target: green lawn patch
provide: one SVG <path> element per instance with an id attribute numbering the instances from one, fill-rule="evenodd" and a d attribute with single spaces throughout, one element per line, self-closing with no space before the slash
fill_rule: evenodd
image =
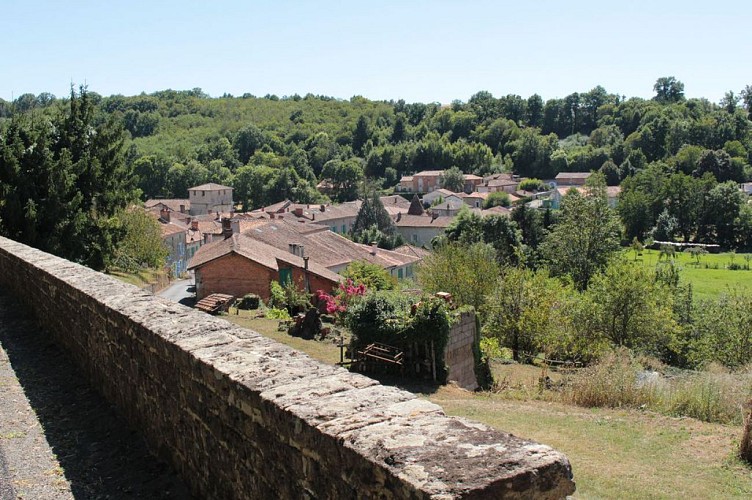
<path id="1" fill-rule="evenodd" d="M 702 255 L 698 262 L 689 254 L 682 252 L 677 252 L 674 259 L 681 269 L 680 274 L 682 282 L 691 283 L 695 300 L 715 299 L 720 294 L 732 287 L 738 288 L 752 294 L 752 270 L 729 270 L 728 265 L 733 264 L 743 266 L 749 263 L 752 268 L 752 262 L 748 262 L 745 258 L 745 254 L 739 254 L 723 253 Z M 638 262 L 652 269 L 658 264 L 660 251 L 655 250 L 646 250 L 637 258 Z M 634 252 L 630 250 L 625 253 L 627 258 L 634 261 Z"/>

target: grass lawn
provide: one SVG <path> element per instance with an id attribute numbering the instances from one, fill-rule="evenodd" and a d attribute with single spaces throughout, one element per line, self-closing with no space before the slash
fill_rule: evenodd
<path id="1" fill-rule="evenodd" d="M 340 361 L 340 350 L 338 346 L 338 342 L 335 337 L 330 341 L 325 341 L 307 340 L 289 335 L 286 331 L 278 331 L 279 320 L 254 317 L 255 311 L 240 311 L 239 315 L 235 314 L 238 309 L 230 308 L 230 313 L 226 316 L 221 317 L 242 327 L 253 330 L 277 341 L 293 348 L 304 352 L 313 358 L 328 364 L 335 364 Z"/>
<path id="2" fill-rule="evenodd" d="M 577 485 L 577 498 L 752 498 L 752 467 L 747 467 L 734 457 L 742 431 L 740 426 L 711 424 L 688 418 L 673 418 L 653 413 L 630 410 L 592 409 L 536 400 L 533 395 L 541 369 L 525 365 L 494 365 L 495 378 L 514 390 L 507 394 L 475 393 L 448 386 L 427 390 L 421 396 L 441 405 L 447 414 L 460 416 L 483 422 L 500 430 L 547 444 L 566 454 L 571 461 Z M 302 351 L 323 362 L 332 363 L 339 361 L 339 350 L 334 342 L 303 340 L 278 331 L 276 320 L 254 319 L 245 311 L 241 316 L 229 315 L 224 317 L 237 324 L 254 330 Z M 557 380 L 557 374 L 550 373 L 552 380 Z M 746 271 L 730 271 L 742 274 Z"/>
<path id="3" fill-rule="evenodd" d="M 746 270 L 729 270 L 725 267 L 732 262 L 732 254 L 734 263 L 740 265 L 746 265 L 745 254 L 737 254 L 723 253 L 702 255 L 698 265 L 692 256 L 683 252 L 677 252 L 675 259 L 676 263 L 681 267 L 681 280 L 692 284 L 694 299 L 713 299 L 730 287 L 736 287 L 747 292 L 752 292 L 752 271 Z M 658 262 L 659 250 L 644 250 L 637 260 L 652 269 Z M 633 261 L 635 253 L 630 250 L 625 252 L 626 257 Z M 705 269 L 706 264 L 711 268 Z M 713 269 L 716 265 L 719 269 Z"/>

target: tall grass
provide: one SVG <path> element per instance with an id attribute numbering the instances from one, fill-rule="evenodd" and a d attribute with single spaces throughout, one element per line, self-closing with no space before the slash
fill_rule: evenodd
<path id="1" fill-rule="evenodd" d="M 569 383 L 565 384 L 562 397 L 565 402 L 588 407 L 641 407 L 654 404 L 657 397 L 655 384 L 641 382 L 639 376 L 642 370 L 641 366 L 627 350 L 620 350 L 605 355 L 598 363 L 582 370 L 571 378 Z"/>
<path id="2" fill-rule="evenodd" d="M 647 409 L 674 416 L 690 417 L 708 422 L 732 424 L 740 424 L 743 420 L 742 405 L 752 397 L 752 374 L 749 370 L 731 373 L 712 368 L 701 372 L 689 372 L 665 377 L 646 372 L 644 366 L 626 350 L 619 350 L 606 355 L 597 363 L 572 376 L 565 384 L 561 394 L 562 401 L 588 407 L 626 407 Z"/>

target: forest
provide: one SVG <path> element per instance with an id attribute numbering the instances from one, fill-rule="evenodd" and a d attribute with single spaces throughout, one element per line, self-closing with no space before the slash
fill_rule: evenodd
<path id="1" fill-rule="evenodd" d="M 372 101 L 358 96 L 345 100 L 319 95 L 210 97 L 198 89 L 181 91 L 167 90 L 133 96 L 102 96 L 83 87 L 60 99 L 48 93 L 22 95 L 11 102 L 0 100 L 0 126 L 2 157 L 0 221 L 5 220 L 5 233 L 48 241 L 33 232 L 56 225 L 61 206 L 80 207 L 81 219 L 65 226 L 78 229 L 99 218 L 92 213 L 112 213 L 129 199 L 184 198 L 189 187 L 210 181 L 234 187 L 236 200 L 246 211 L 288 198 L 296 202 L 344 201 L 354 199 L 364 180 L 388 193 L 402 175 L 426 169 L 455 168 L 480 175 L 509 171 L 524 177 L 547 179 L 566 171 L 601 171 L 609 185 L 622 185 L 619 211 L 626 241 L 651 237 L 720 244 L 729 249 L 752 248 L 752 208 L 746 203 L 736 184 L 752 180 L 750 118 L 752 111 L 752 86 L 728 92 L 719 103 L 684 97 L 684 84 L 672 76 L 657 78 L 652 99 L 627 98 L 600 88 L 545 101 L 537 93 L 527 98 L 516 95 L 496 97 L 486 90 L 450 104 Z M 89 246 L 92 251 L 105 254 L 111 243 L 106 238 Z M 332 188 L 326 197 L 315 188 L 323 180 Z M 102 152 L 105 159 L 87 167 L 86 161 Z M 101 267 L 106 256 L 86 257 Z M 34 154 L 42 155 L 50 165 L 43 167 Z M 97 131 L 93 141 L 87 141 L 86 131 Z M 43 187 L 60 193 L 45 197 Z"/>

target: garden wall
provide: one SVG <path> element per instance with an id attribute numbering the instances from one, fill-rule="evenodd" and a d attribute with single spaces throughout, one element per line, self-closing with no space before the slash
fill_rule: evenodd
<path id="1" fill-rule="evenodd" d="M 473 345 L 476 341 L 476 321 L 474 312 L 469 311 L 460 313 L 450 331 L 445 352 L 445 361 L 448 371 L 447 380 L 455 382 L 458 386 L 470 390 L 475 390 L 478 386 L 475 370 L 475 360 L 473 350 Z"/>
<path id="2" fill-rule="evenodd" d="M 171 461 L 197 496 L 211 498 L 346 498 L 563 497 L 575 491 L 570 466 L 565 456 L 548 447 L 493 430 L 482 424 L 445 416 L 441 408 L 404 391 L 380 385 L 368 378 L 317 362 L 303 354 L 227 322 L 162 299 L 94 271 L 0 237 L 0 286 L 4 292 L 15 296 L 60 345 L 66 348 L 96 389 L 113 402 L 134 427 L 140 429 L 155 452 Z"/>

